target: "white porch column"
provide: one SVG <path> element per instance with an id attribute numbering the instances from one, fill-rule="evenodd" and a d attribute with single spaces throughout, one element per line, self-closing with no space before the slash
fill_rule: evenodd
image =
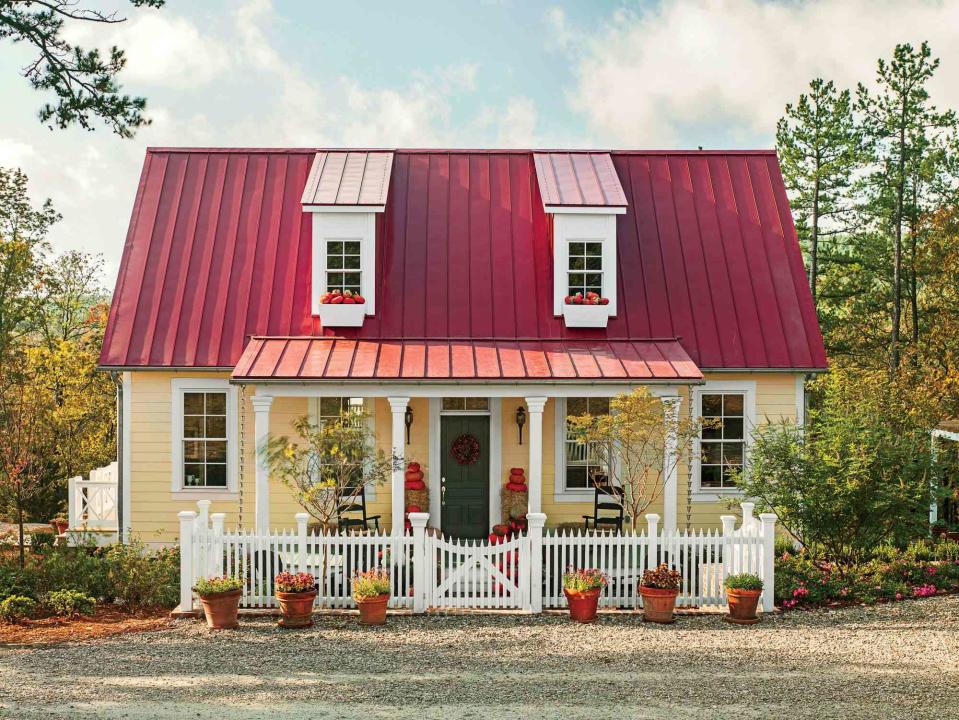
<path id="1" fill-rule="evenodd" d="M 266 448 L 269 437 L 269 419 L 270 409 L 274 398 L 270 396 L 254 395 L 250 398 L 254 409 L 255 484 L 255 533 L 269 533 L 270 497 L 269 499 L 269 471 L 266 454 Z"/>
<path id="2" fill-rule="evenodd" d="M 662 401 L 667 432 L 665 440 L 664 459 L 664 530 L 673 531 L 677 530 L 678 480 L 677 432 L 681 399 L 677 396 L 663 396 Z"/>
<path id="3" fill-rule="evenodd" d="M 545 396 L 525 397 L 529 418 L 529 486 L 528 513 L 540 513 L 542 506 L 542 493 L 543 443 L 543 413 L 547 399 Z"/>
<path id="4" fill-rule="evenodd" d="M 391 504 L 391 533 L 395 536 L 402 536 L 404 532 L 404 484 L 405 460 L 405 414 L 410 397 L 388 397 L 391 409 L 392 419 L 392 450 L 395 464 L 392 475 Z M 439 472 L 437 467 L 434 471 Z"/>

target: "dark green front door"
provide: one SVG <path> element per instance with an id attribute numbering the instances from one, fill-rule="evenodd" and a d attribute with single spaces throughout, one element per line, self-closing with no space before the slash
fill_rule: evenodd
<path id="1" fill-rule="evenodd" d="M 485 538 L 489 531 L 489 418 L 485 416 L 442 416 L 441 421 L 441 475 L 443 482 L 441 520 L 441 529 L 445 536 L 468 538 Z M 475 462 L 462 464 L 453 456 L 453 445 L 462 436 L 473 436 L 479 445 L 478 457 Z"/>

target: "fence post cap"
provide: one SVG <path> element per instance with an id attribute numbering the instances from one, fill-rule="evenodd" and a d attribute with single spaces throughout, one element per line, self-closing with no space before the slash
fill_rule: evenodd
<path id="1" fill-rule="evenodd" d="M 211 503 L 210 499 L 201 499 L 196 502 L 197 506 L 201 509 L 210 507 Z"/>
<path id="2" fill-rule="evenodd" d="M 736 520 L 736 516 L 727 514 L 724 514 L 719 516 L 721 522 L 725 522 L 730 521 L 735 522 Z"/>
<path id="3" fill-rule="evenodd" d="M 215 512 L 217 513 L 212 513 L 210 516 L 211 520 L 215 520 L 219 518 L 224 518 L 225 520 L 226 514 L 227 513 L 221 512 Z"/>
<path id="4" fill-rule="evenodd" d="M 425 528 L 429 518 L 429 513 L 415 512 L 408 515 L 412 528 Z"/>
<path id="5" fill-rule="evenodd" d="M 759 519 L 764 522 L 775 522 L 779 517 L 774 513 L 762 513 L 759 515 Z"/>
<path id="6" fill-rule="evenodd" d="M 532 513 L 527 513 L 526 519 L 529 527 L 541 528 L 544 527 L 547 517 L 545 513 L 540 513 L 534 512 Z"/>
<path id="7" fill-rule="evenodd" d="M 181 520 L 194 519 L 197 517 L 196 511 L 178 511 L 178 516 Z"/>
<path id="8" fill-rule="evenodd" d="M 299 512 L 294 515 L 295 520 L 299 522 L 302 521 L 308 521 L 310 516 L 308 512 Z"/>
<path id="9" fill-rule="evenodd" d="M 647 522 L 659 522 L 660 518 L 660 515 L 656 513 L 648 513 L 644 516 Z"/>

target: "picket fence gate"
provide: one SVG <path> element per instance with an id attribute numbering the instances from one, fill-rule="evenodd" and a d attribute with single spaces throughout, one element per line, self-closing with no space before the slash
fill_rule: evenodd
<path id="1" fill-rule="evenodd" d="M 726 604 L 724 580 L 730 573 L 751 572 L 764 578 L 762 608 L 773 610 L 775 515 L 753 516 L 753 503 L 742 503 L 743 521 L 737 529 L 734 516 L 722 516 L 723 530 L 670 531 L 659 529 L 659 515 L 648 513 L 646 532 L 567 531 L 545 530 L 545 514 L 529 513 L 527 532 L 503 543 L 448 538 L 426 529 L 427 513 L 411 513 L 412 532 L 401 536 L 378 532 L 352 533 L 307 533 L 307 513 L 296 514 L 296 530 L 258 534 L 242 531 L 226 532 L 223 513 L 209 514 L 209 501 L 198 501 L 198 511 L 179 512 L 181 552 L 180 609 L 187 612 L 196 606 L 192 588 L 198 578 L 221 575 L 240 576 L 243 580 L 242 608 L 275 608 L 274 578 L 280 571 L 309 572 L 317 578 L 317 608 L 353 608 L 352 579 L 356 572 L 377 568 L 390 570 L 392 589 L 389 606 L 420 612 L 436 609 L 515 609 L 533 612 L 567 607 L 561 578 L 568 567 L 601 569 L 610 580 L 600 599 L 601 607 L 631 609 L 642 607 L 637 587 L 643 571 L 664 562 L 681 573 L 682 583 L 677 606 L 716 609 Z"/>

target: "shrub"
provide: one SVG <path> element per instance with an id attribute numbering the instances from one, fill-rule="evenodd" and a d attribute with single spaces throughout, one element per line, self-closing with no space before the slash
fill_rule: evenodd
<path id="1" fill-rule="evenodd" d="M 353 579 L 352 588 L 354 600 L 364 600 L 380 596 L 391 592 L 390 576 L 388 571 L 384 570 L 373 569 L 365 572 L 357 572 Z"/>
<path id="2" fill-rule="evenodd" d="M 28 597 L 16 595 L 12 595 L 0 602 L 0 619 L 13 623 L 31 617 L 36 611 L 37 604 L 35 600 Z"/>
<path id="3" fill-rule="evenodd" d="M 792 537 L 780 535 L 776 535 L 774 539 L 774 553 L 776 557 L 792 554 L 796 552 L 796 546 L 795 541 Z"/>
<path id="4" fill-rule="evenodd" d="M 211 577 L 198 579 L 193 589 L 196 593 L 202 597 L 222 593 L 233 592 L 242 588 L 242 580 L 234 576 L 224 576 L 222 577 Z"/>
<path id="5" fill-rule="evenodd" d="M 43 604 L 52 614 L 59 616 L 92 615 L 95 609 L 96 602 L 94 598 L 73 590 L 52 591 L 44 597 Z"/>
<path id="6" fill-rule="evenodd" d="M 74 590 L 97 599 L 109 602 L 113 600 L 113 596 L 102 549 L 85 547 L 65 547 L 57 546 L 36 557 L 32 566 L 36 574 L 36 591 L 38 597 L 57 590 Z"/>
<path id="7" fill-rule="evenodd" d="M 948 540 L 943 540 L 936 543 L 933 547 L 934 556 L 936 560 L 954 562 L 959 560 L 959 542 Z"/>
<path id="8" fill-rule="evenodd" d="M 316 584 L 314 576 L 310 573 L 302 572 L 294 574 L 287 572 L 282 572 L 275 576 L 274 583 L 276 592 L 293 593 L 305 593 L 313 590 Z"/>
<path id="9" fill-rule="evenodd" d="M 592 590 L 604 588 L 608 582 L 605 574 L 600 569 L 577 569 L 569 568 L 563 576 L 563 585 L 564 589 L 574 592 L 584 592 Z"/>
<path id="10" fill-rule="evenodd" d="M 174 607 L 179 600 L 179 552 L 177 548 L 148 551 L 139 540 L 126 545 L 119 544 L 111 547 L 105 557 L 106 576 L 113 599 L 133 609 L 147 607 Z"/>
<path id="11" fill-rule="evenodd" d="M 22 596 L 36 600 L 37 594 L 37 576 L 31 564 L 22 570 L 14 564 L 0 563 L 0 601 L 11 596 Z"/>
<path id="12" fill-rule="evenodd" d="M 757 575 L 749 573 L 731 574 L 726 579 L 724 584 L 727 589 L 735 590 L 756 591 L 763 589 L 763 580 Z"/>
<path id="13" fill-rule="evenodd" d="M 681 577 L 679 572 L 670 568 L 666 563 L 662 563 L 657 568 L 644 571 L 641 584 L 644 587 L 656 589 L 676 589 L 680 588 L 681 582 Z"/>

